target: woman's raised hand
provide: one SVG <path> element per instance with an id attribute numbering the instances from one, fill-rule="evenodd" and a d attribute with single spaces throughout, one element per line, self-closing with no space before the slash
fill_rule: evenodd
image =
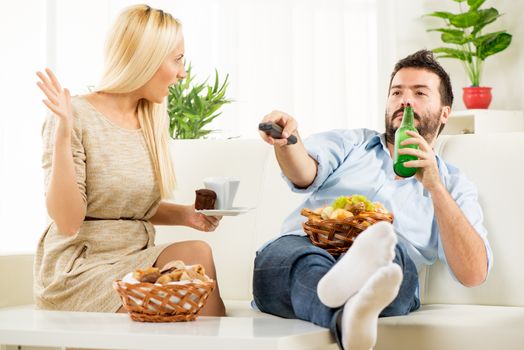
<path id="1" fill-rule="evenodd" d="M 37 82 L 37 86 L 43 91 L 47 98 L 42 101 L 60 120 L 63 127 L 64 125 L 68 130 L 72 130 L 73 120 L 73 115 L 71 101 L 71 97 L 68 89 L 63 89 L 51 69 L 47 68 L 45 70 L 46 74 L 39 72 L 36 73 L 41 80 Z"/>

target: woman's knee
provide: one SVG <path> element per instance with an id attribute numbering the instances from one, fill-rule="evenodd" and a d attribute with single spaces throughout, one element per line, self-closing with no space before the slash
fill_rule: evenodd
<path id="1" fill-rule="evenodd" d="M 211 246 L 207 242 L 200 240 L 193 240 L 185 242 L 187 245 L 187 249 L 191 250 L 192 251 L 197 252 L 202 255 L 212 257 L 212 250 Z"/>
<path id="2" fill-rule="evenodd" d="M 198 240 L 192 240 L 194 241 L 189 241 L 174 243 L 166 247 L 161 253 L 156 261 L 155 266 L 163 266 L 170 261 L 175 260 L 181 260 L 187 264 L 193 264 L 198 263 L 209 266 L 213 265 L 213 259 L 212 250 L 209 244 L 206 242 Z"/>
<path id="3" fill-rule="evenodd" d="M 187 254 L 203 256 L 212 256 L 212 248 L 207 242 L 199 240 L 192 240 L 190 241 L 186 241 L 182 242 L 174 243 L 166 247 L 166 249 L 162 252 L 171 255 L 181 255 L 181 254 L 185 255 Z"/>

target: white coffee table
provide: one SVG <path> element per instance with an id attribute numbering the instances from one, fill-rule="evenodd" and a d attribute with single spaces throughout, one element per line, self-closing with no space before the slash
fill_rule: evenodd
<path id="1" fill-rule="evenodd" d="M 310 323 L 298 320 L 291 320 L 275 317 L 200 317 L 194 322 L 160 323 L 142 323 L 132 321 L 127 314 L 46 311 L 36 310 L 32 308 L 15 308 L 0 309 L 0 344 L 11 344 L 33 346 L 66 347 L 108 349 L 229 349 L 267 350 L 272 349 L 307 349 L 336 348 L 328 330 Z"/>

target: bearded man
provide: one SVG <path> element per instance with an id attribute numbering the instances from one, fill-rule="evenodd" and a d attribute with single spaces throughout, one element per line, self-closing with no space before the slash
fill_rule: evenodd
<path id="1" fill-rule="evenodd" d="M 283 128 L 283 139 L 275 139 L 261 132 L 262 139 L 273 146 L 284 177 L 293 191 L 312 194 L 284 222 L 280 236 L 261 247 L 256 255 L 253 281 L 254 307 L 277 316 L 302 319 L 330 329 L 340 347 L 347 350 L 370 350 L 376 343 L 378 317 L 405 315 L 419 308 L 418 273 L 422 266 L 432 264 L 438 259 L 448 266 L 450 272 L 457 281 L 468 287 L 476 286 L 484 282 L 491 267 L 492 255 L 475 186 L 455 167 L 444 162 L 433 150 L 436 139 L 448 120 L 453 100 L 453 94 L 449 76 L 428 50 L 421 50 L 399 61 L 391 74 L 385 119 L 386 130 L 384 134 L 367 129 L 337 130 L 316 134 L 302 142 L 297 130 L 297 121 L 286 113 L 274 111 L 263 118 L 262 122 L 275 122 Z M 347 253 L 337 259 L 324 250 L 313 245 L 304 234 L 301 225 L 304 219 L 300 214 L 302 208 L 317 208 L 329 204 L 340 195 L 362 194 L 372 201 L 381 202 L 395 217 L 393 225 L 384 222 L 373 225 L 359 235 Z M 399 153 L 413 155 L 419 158 L 404 164 L 418 169 L 414 177 L 400 179 L 393 171 L 394 136 L 401 123 L 406 105 L 413 107 L 418 134 L 412 132 L 404 143 L 417 145 L 418 149 L 404 148 Z M 286 138 L 294 134 L 299 141 L 289 146 Z"/>

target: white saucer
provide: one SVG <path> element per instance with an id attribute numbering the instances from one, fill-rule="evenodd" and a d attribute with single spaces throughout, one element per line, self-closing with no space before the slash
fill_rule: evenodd
<path id="1" fill-rule="evenodd" d="M 232 209 L 226 210 L 215 209 L 213 210 L 197 210 L 197 212 L 201 213 L 207 216 L 236 216 L 242 214 L 244 214 L 255 208 L 243 207 L 233 207 Z"/>

